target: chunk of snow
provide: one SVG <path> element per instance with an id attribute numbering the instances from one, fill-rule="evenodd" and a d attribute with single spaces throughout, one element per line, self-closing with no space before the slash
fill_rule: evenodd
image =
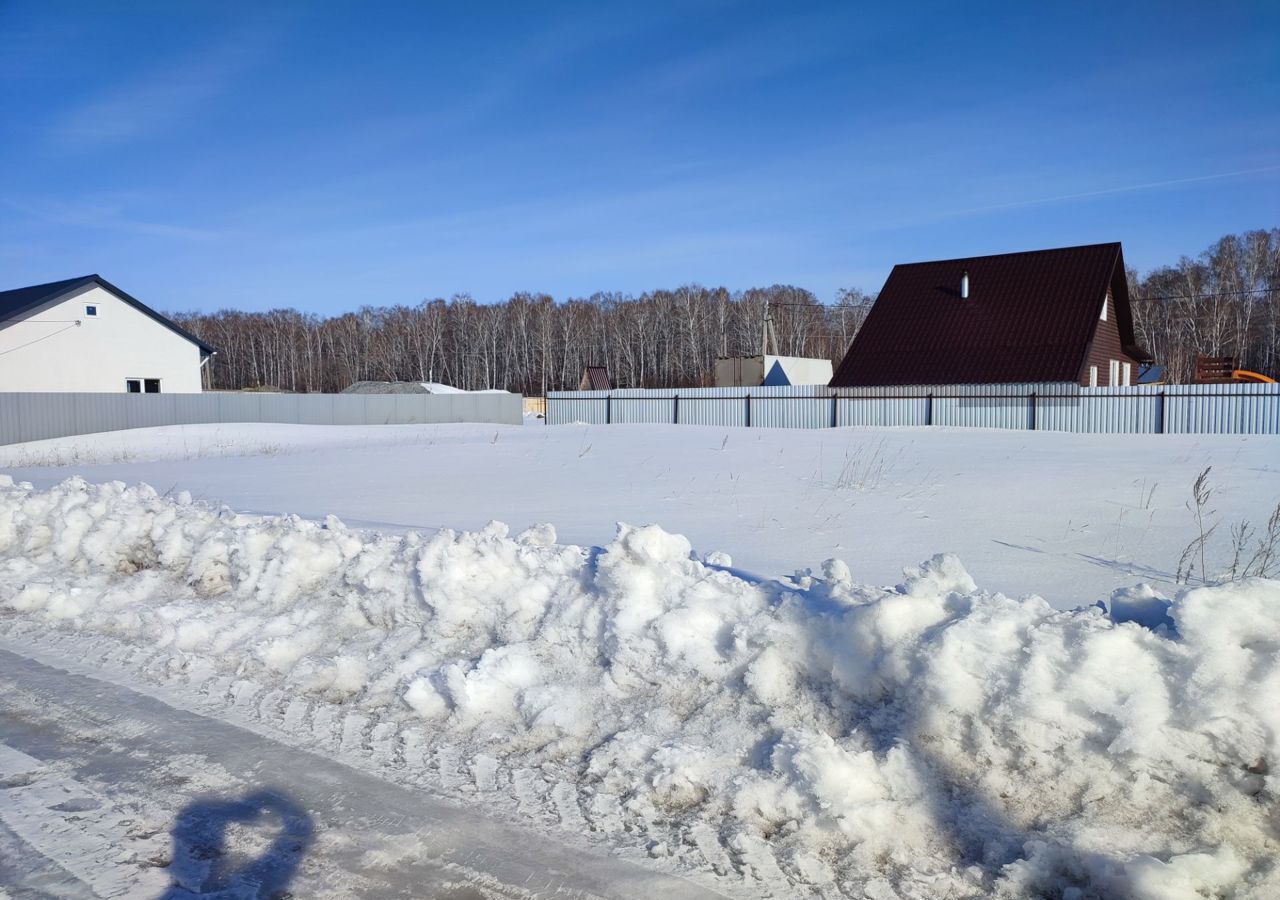
<path id="1" fill-rule="evenodd" d="M 1168 615 L 1172 602 L 1158 593 L 1149 584 L 1140 584 L 1136 586 L 1118 589 L 1111 594 L 1109 608 L 1109 616 L 1114 623 L 1133 622 L 1155 631 L 1162 627 L 1171 630 L 1175 629 L 1174 620 Z"/>

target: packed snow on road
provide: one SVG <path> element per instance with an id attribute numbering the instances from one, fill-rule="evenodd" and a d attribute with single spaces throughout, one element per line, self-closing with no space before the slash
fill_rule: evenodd
<path id="1" fill-rule="evenodd" d="M 185 896 L 212 888 L 309 896 L 687 896 L 1188 898 L 1277 896 L 1276 768 L 1280 741 L 1280 581 L 1243 575 L 1280 493 L 1274 438 L 1091 436 L 911 429 L 811 432 L 692 428 L 437 426 L 355 429 L 226 425 L 149 430 L 0 448 L 0 708 L 0 884 L 45 887 L 52 896 Z M 1192 584 L 1177 584 L 1196 530 L 1189 484 L 1208 467 L 1215 534 L 1195 554 Z M 1227 533 L 1244 518 L 1256 523 L 1239 561 Z"/>

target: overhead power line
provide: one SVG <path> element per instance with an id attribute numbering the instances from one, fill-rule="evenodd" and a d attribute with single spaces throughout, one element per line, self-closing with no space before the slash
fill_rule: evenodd
<path id="1" fill-rule="evenodd" d="M 73 322 L 58 330 L 20 345 L 8 349 L 0 352 L 1 356 L 25 348 L 62 333 L 75 327 L 79 324 L 78 320 Z"/>
<path id="2" fill-rule="evenodd" d="M 1134 299 L 1151 300 L 1193 300 L 1216 297 L 1239 296 L 1244 296 L 1257 294 L 1280 293 L 1280 288 L 1260 288 L 1247 290 L 1233 291 L 1206 292 L 1189 295 L 1169 295 L 1141 296 Z"/>
<path id="3" fill-rule="evenodd" d="M 770 301 L 769 307 L 789 307 L 796 308 L 829 310 L 856 309 L 860 307 L 869 305 L 874 301 L 870 299 L 860 303 L 841 305 L 833 304 L 786 302 L 774 302 Z"/>

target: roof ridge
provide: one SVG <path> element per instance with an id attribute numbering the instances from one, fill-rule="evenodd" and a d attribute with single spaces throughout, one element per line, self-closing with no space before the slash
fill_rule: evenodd
<path id="1" fill-rule="evenodd" d="M 50 289 L 61 286 L 81 282 L 85 282 L 101 278 L 95 273 L 64 279 L 59 279 L 54 281 L 19 287 L 0 291 L 0 295 L 12 293 L 19 291 L 34 291 L 42 289 Z"/>
<path id="2" fill-rule="evenodd" d="M 1106 247 L 1122 247 L 1122 242 L 1117 241 L 1059 247 L 1055 247 L 972 256 L 923 260 L 895 264 L 895 268 L 899 267 L 970 261 L 1048 253 L 1085 250 Z"/>
<path id="3" fill-rule="evenodd" d="M 28 311 L 87 285 L 95 284 L 173 332 L 200 347 L 202 353 L 212 354 L 218 351 L 180 326 L 170 318 L 156 311 L 95 273 L 83 276 L 8 290 L 0 293 L 0 327 L 6 327 L 6 323 Z"/>

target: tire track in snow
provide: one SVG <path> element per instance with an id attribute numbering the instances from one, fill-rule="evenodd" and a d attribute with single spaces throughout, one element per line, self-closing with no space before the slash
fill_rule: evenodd
<path id="1" fill-rule="evenodd" d="M 816 890 L 804 874 L 773 856 L 773 849 L 766 844 L 753 860 L 745 860 L 740 850 L 723 843 L 713 827 L 704 829 L 700 841 L 680 840 L 679 834 L 627 816 L 617 796 L 590 790 L 581 793 L 576 783 L 543 777 L 523 782 L 526 790 L 540 784 L 542 792 L 536 803 L 515 784 L 515 774 L 501 761 L 464 756 L 455 745 L 432 743 L 432 736 L 419 726 L 383 722 L 362 712 L 349 712 L 341 705 L 290 697 L 284 715 L 274 719 L 262 711 L 272 691 L 257 681 L 224 675 L 199 660 L 164 679 L 153 675 L 152 684 L 176 683 L 196 694 L 205 713 L 284 740 L 381 776 L 392 775 L 401 783 L 431 790 L 463 805 L 481 798 L 494 814 L 522 828 L 537 822 L 558 822 L 569 840 L 586 837 L 591 845 L 623 843 L 613 850 L 636 859 L 626 843 L 637 849 L 659 845 L 674 847 L 676 852 L 646 854 L 664 868 L 750 896 L 779 894 L 770 878 L 785 864 L 789 881 L 783 895 L 801 896 Z M 55 632 L 49 642 L 44 634 L 24 634 L 39 646 L 52 642 L 60 654 L 83 659 L 85 645 L 105 646 L 107 657 L 116 644 L 110 637 L 84 637 Z M 379 729 L 400 730 L 409 737 L 400 759 L 413 769 L 395 771 L 394 758 L 385 758 L 372 743 Z M 155 670 L 161 663 L 174 661 L 172 653 L 164 650 L 147 656 L 138 651 L 120 675 L 132 687 L 137 669 Z M 625 833 L 638 840 L 622 840 Z"/>
<path id="2" fill-rule="evenodd" d="M 713 828 L 707 828 L 698 842 L 661 827 L 651 831 L 655 823 L 626 819 L 617 796 L 579 790 L 577 784 L 543 776 L 523 782 L 526 790 L 540 784 L 542 793 L 536 798 L 521 793 L 513 772 L 499 761 L 488 779 L 476 778 L 475 758 L 465 758 L 453 744 L 433 744 L 432 736 L 420 726 L 383 723 L 362 713 L 347 713 L 342 706 L 290 696 L 284 714 L 275 721 L 262 711 L 270 692 L 256 682 L 222 674 L 200 659 L 170 674 L 169 682 L 195 694 L 204 713 L 282 738 L 294 746 L 309 749 L 380 776 L 389 774 L 394 762 L 379 757 L 372 747 L 372 735 L 380 728 L 398 729 L 404 736 L 401 763 L 412 768 L 394 773 L 400 783 L 426 788 L 455 802 L 470 804 L 479 794 L 496 815 L 523 828 L 534 822 L 558 823 L 568 839 L 587 837 L 593 844 L 618 838 L 623 832 L 639 827 L 639 847 L 649 846 L 649 860 L 667 860 L 663 867 L 707 882 L 712 874 L 717 888 L 753 895 L 794 896 L 823 891 L 789 861 L 779 860 L 767 844 L 763 849 L 774 865 L 757 853 L 749 861 L 738 848 L 723 843 Z M 111 637 L 28 632 L 23 636 L 37 646 L 52 645 L 58 654 L 82 660 L 90 647 L 106 659 L 118 645 Z M 154 672 L 161 663 L 173 664 L 172 652 L 161 651 L 149 657 L 139 652 L 130 658 L 131 669 L 115 664 L 117 684 L 136 685 L 134 668 Z M 770 877 L 785 867 L 786 887 L 780 892 Z M 357 728 L 349 719 L 353 715 L 366 720 Z M 667 852 L 651 852 L 655 845 L 673 848 Z M 153 675 L 150 688 L 167 680 Z M 613 852 L 630 853 L 623 846 Z M 717 850 L 706 842 L 720 843 Z"/>
<path id="3" fill-rule="evenodd" d="M 72 674 L 20 653 L 7 641 L 0 640 L 0 678 L 22 688 L 0 695 L 0 713 L 6 739 L 20 755 L 18 769 L 31 769 L 29 758 L 97 777 L 97 791 L 120 791 L 121 797 L 90 797 L 106 810 L 141 797 L 163 797 L 162 807 L 169 810 L 192 799 L 158 767 L 158 760 L 195 757 L 230 774 L 234 790 L 260 789 L 267 779 L 315 817 L 318 847 L 326 854 L 299 869 L 298 879 L 314 881 L 309 889 L 299 884 L 299 896 L 420 896 L 424 893 L 447 897 L 463 884 L 474 893 L 513 897 L 710 897 L 718 895 L 691 882 L 661 874 L 607 855 L 567 847 L 536 833 L 510 828 L 417 791 L 409 790 L 319 756 L 292 748 L 227 722 L 168 705 L 162 700 L 87 674 Z M 59 834 L 47 852 L 100 839 L 113 848 L 127 830 L 123 825 L 81 835 L 80 826 Z M 115 878 L 112 860 L 90 849 L 83 857 L 95 860 L 103 879 Z M 35 699 L 26 711 L 12 709 L 24 691 Z M 77 739 L 96 731 L 96 742 Z M 227 698 L 228 692 L 215 688 L 212 695 Z M 164 846 L 168 836 L 161 832 L 156 839 Z M 199 780 L 186 793 L 200 791 Z"/>

